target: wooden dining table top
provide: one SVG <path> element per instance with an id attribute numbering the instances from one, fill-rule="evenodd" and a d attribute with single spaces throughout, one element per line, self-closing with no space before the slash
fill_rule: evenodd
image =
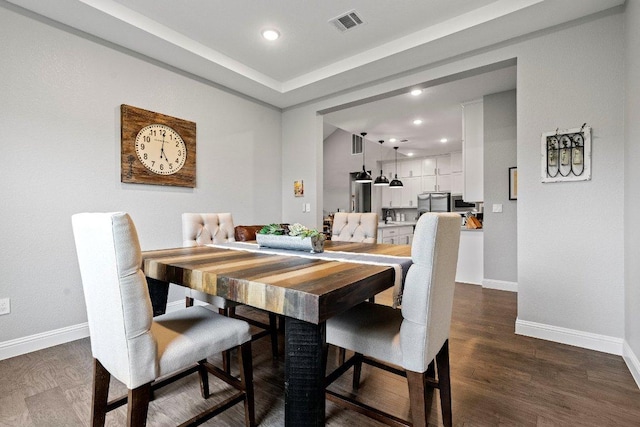
<path id="1" fill-rule="evenodd" d="M 161 281 L 173 283 L 303 321 L 318 324 L 394 285 L 394 270 L 393 266 L 322 260 L 288 255 L 280 255 L 204 246 L 143 251 L 143 269 L 146 276 Z M 397 256 L 410 256 L 410 246 L 402 245 L 325 241 L 325 250 Z"/>

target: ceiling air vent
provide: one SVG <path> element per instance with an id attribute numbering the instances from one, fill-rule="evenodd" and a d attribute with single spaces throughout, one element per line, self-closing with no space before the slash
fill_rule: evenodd
<path id="1" fill-rule="evenodd" d="M 364 22 L 354 9 L 344 14 L 330 20 L 329 22 L 334 24 L 336 28 L 342 32 L 352 29 L 360 25 L 364 24 Z"/>

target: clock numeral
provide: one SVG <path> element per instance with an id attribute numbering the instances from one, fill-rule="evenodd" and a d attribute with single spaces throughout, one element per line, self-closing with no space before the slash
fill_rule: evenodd
<path id="1" fill-rule="evenodd" d="M 160 170 L 164 170 L 164 165 L 162 164 L 160 164 L 159 168 Z"/>
<path id="2" fill-rule="evenodd" d="M 180 163 L 179 160 L 181 159 L 177 158 L 176 159 L 175 161 L 178 165 Z"/>
<path id="3" fill-rule="evenodd" d="M 140 149 L 144 151 L 145 149 L 145 144 L 140 144 Z"/>
<path id="4" fill-rule="evenodd" d="M 152 165 L 152 167 L 155 166 L 155 161 L 151 161 Z"/>
<path id="5" fill-rule="evenodd" d="M 147 160 L 148 158 L 148 154 L 146 153 L 145 152 L 143 156 L 144 160 Z"/>
<path id="6" fill-rule="evenodd" d="M 178 140 L 176 140 L 176 144 L 175 145 L 177 149 L 180 145 Z"/>
<path id="7" fill-rule="evenodd" d="M 181 150 L 178 150 L 177 156 L 179 157 L 183 155 L 182 154 Z"/>
<path id="8" fill-rule="evenodd" d="M 169 169 L 173 169 L 173 164 L 171 163 L 169 163 Z"/>

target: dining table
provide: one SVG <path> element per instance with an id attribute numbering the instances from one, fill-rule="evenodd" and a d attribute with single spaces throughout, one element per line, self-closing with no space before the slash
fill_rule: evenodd
<path id="1" fill-rule="evenodd" d="M 378 263 L 345 262 L 340 259 L 323 259 L 301 254 L 276 253 L 261 250 L 255 243 L 251 250 L 233 249 L 213 245 L 144 251 L 142 268 L 150 283 L 166 287 L 172 283 L 228 299 L 285 317 L 285 376 L 284 380 L 285 400 L 285 426 L 324 426 L 325 419 L 326 320 L 395 285 L 398 272 L 397 266 Z M 410 246 L 372 243 L 341 242 L 327 240 L 324 247 L 325 252 L 381 255 L 392 257 L 410 257 Z"/>

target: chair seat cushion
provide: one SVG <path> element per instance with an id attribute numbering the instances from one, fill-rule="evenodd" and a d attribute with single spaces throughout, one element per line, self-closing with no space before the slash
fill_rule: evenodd
<path id="1" fill-rule="evenodd" d="M 327 343 L 344 348 L 393 364 L 402 366 L 402 352 L 400 344 L 400 329 L 403 319 L 401 310 L 386 306 L 366 302 L 358 305 L 341 314 L 327 320 L 326 333 Z"/>
<path id="2" fill-rule="evenodd" d="M 158 376 L 169 374 L 189 366 L 201 360 L 251 340 L 249 324 L 244 321 L 223 316 L 213 312 L 201 306 L 193 306 L 159 316 L 154 318 L 151 328 L 151 332 L 156 339 L 158 347 Z"/>

